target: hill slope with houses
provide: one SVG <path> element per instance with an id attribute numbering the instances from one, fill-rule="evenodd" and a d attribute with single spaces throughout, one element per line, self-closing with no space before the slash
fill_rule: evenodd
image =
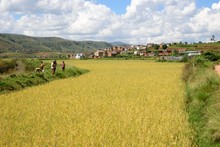
<path id="1" fill-rule="evenodd" d="M 106 42 L 86 41 L 76 41 L 68 40 L 56 37 L 32 37 L 23 35 L 9 34 L 0 34 L 0 57 L 28 57 L 51 58 L 57 57 L 59 58 L 63 57 L 64 58 L 68 57 L 69 58 L 80 58 L 83 56 L 92 58 L 115 57 L 125 57 L 125 58 L 129 57 L 144 56 L 144 57 L 151 56 L 174 56 L 179 55 L 188 51 L 192 51 L 205 52 L 210 51 L 216 54 L 220 55 L 220 43 L 218 40 L 217 42 L 203 43 L 202 42 L 189 44 L 186 42 L 159 44 L 149 43 L 145 45 L 135 45 L 133 46 L 125 43 L 119 42 L 114 42 L 110 43 Z"/>
<path id="2" fill-rule="evenodd" d="M 211 52 L 208 54 L 215 54 L 219 56 L 220 56 L 220 42 L 204 43 L 193 43 L 189 44 L 187 43 L 183 43 L 179 42 L 181 43 L 166 43 L 168 44 L 163 43 L 159 44 L 149 43 L 145 45 L 124 46 L 114 46 L 110 48 L 107 48 L 94 51 L 93 56 L 93 58 L 117 57 L 129 58 L 140 57 L 157 57 L 161 56 L 166 58 L 172 56 L 172 60 L 174 56 L 175 57 L 187 55 L 190 56 L 200 55 L 203 53 Z M 179 58 L 176 59 L 179 60 Z"/>

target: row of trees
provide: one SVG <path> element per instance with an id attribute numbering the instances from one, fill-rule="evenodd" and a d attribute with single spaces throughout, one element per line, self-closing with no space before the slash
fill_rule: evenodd
<path id="1" fill-rule="evenodd" d="M 161 47 L 159 45 L 155 44 L 153 45 L 155 46 L 153 46 L 155 50 L 157 50 Z M 163 44 L 162 47 L 163 50 L 166 50 L 168 46 L 165 44 Z"/>

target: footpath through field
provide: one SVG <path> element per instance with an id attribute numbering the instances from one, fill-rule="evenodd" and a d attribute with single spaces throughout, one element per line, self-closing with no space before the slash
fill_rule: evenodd
<path id="1" fill-rule="evenodd" d="M 192 135 L 191 130 L 187 121 L 187 113 L 185 112 L 184 85 L 181 80 L 181 76 L 183 64 L 175 63 L 160 63 L 141 61 L 99 61 L 101 60 L 77 61 L 67 61 L 66 64 L 88 69 L 91 71 L 79 77 L 55 81 L 47 84 L 0 96 L 0 146 L 84 146 L 82 147 L 90 146 L 152 146 L 192 146 Z"/>
<path id="2" fill-rule="evenodd" d="M 220 65 L 216 65 L 215 68 L 216 72 L 220 75 Z"/>

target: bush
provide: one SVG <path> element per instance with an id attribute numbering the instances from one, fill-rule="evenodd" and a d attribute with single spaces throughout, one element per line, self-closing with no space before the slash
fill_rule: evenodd
<path id="1" fill-rule="evenodd" d="M 182 59 L 181 58 L 180 62 L 188 62 L 189 58 L 187 55 L 184 55 Z"/>
<path id="2" fill-rule="evenodd" d="M 25 67 L 25 71 L 30 72 L 31 71 L 35 71 L 35 69 L 37 66 L 38 68 L 40 64 L 40 60 L 34 59 L 22 59 L 22 63 L 24 63 Z"/>
<path id="3" fill-rule="evenodd" d="M 3 74 L 1 73 L 5 73 L 9 72 L 10 69 L 16 69 L 14 68 L 18 65 L 16 64 L 17 60 L 16 59 L 10 60 L 4 60 L 0 59 L 0 73 Z"/>
<path id="4" fill-rule="evenodd" d="M 205 59 L 209 60 L 210 61 L 216 61 L 220 59 L 220 57 L 216 54 L 212 52 L 205 52 L 203 55 Z"/>
<path id="5" fill-rule="evenodd" d="M 194 57 L 190 62 L 191 62 L 193 66 L 206 67 L 210 67 L 211 63 L 210 61 L 206 59 L 202 56 L 196 56 L 198 57 Z"/>
<path id="6" fill-rule="evenodd" d="M 40 61 L 31 59 L 32 60 L 23 59 L 22 62 L 25 63 L 27 69 L 26 69 L 28 72 L 21 74 L 17 75 L 15 74 L 11 74 L 11 75 L 1 79 L 0 84 L 0 93 L 11 92 L 9 91 L 19 90 L 23 88 L 41 84 L 54 80 L 59 79 L 78 76 L 88 72 L 88 70 L 81 69 L 76 67 L 70 67 L 63 71 L 61 69 L 57 69 L 55 75 L 52 75 L 50 70 L 48 70 L 50 66 L 46 69 L 44 73 L 35 73 L 35 69 Z M 49 63 L 46 63 L 46 65 L 49 65 Z"/>

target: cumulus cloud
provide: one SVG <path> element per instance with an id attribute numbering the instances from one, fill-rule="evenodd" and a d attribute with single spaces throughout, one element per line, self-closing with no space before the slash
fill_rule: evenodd
<path id="1" fill-rule="evenodd" d="M 220 31 L 219 27 L 220 21 L 220 2 L 212 4 L 212 7 L 197 8 L 195 0 L 187 0 L 183 1 L 175 0 L 131 0 L 130 4 L 127 8 L 125 14 L 118 15 L 105 5 L 98 4 L 92 0 L 67 0 L 63 1 L 57 0 L 0 0 L 0 33 L 15 33 L 36 36 L 59 36 L 67 39 L 80 40 L 93 40 L 116 41 L 122 41 L 137 44 L 144 44 L 148 42 L 162 42 L 185 41 L 206 41 L 210 36 L 214 34 L 216 38 L 220 37 Z"/>

